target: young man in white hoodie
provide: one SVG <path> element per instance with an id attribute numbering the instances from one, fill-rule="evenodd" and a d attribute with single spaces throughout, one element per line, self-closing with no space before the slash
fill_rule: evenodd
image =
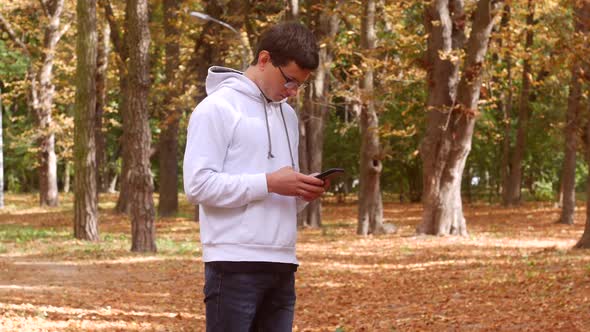
<path id="1" fill-rule="evenodd" d="M 288 97 L 295 95 L 319 64 L 317 41 L 308 29 L 297 23 L 283 23 L 272 27 L 261 36 L 253 62 L 244 73 L 221 67 L 210 67 L 206 83 L 207 97 L 193 110 L 188 127 L 187 144 L 184 159 L 184 188 L 189 201 L 200 206 L 200 232 L 205 268 L 205 295 L 207 331 L 292 331 L 295 300 L 294 274 L 298 266 L 295 251 L 297 232 L 297 214 L 307 202 L 320 198 L 324 191 L 324 181 L 298 172 L 298 121 L 295 111 L 285 102 Z"/>

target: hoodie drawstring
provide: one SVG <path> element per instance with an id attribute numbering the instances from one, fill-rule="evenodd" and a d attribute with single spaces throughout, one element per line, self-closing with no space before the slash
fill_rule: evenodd
<path id="1" fill-rule="evenodd" d="M 272 143 L 269 125 L 267 110 L 266 106 L 266 102 L 263 101 L 266 125 L 268 144 L 268 153 L 267 158 L 270 159 L 275 157 L 272 153 Z M 291 166 L 295 169 L 295 165 L 291 146 L 290 139 L 284 115 L 281 104 L 279 104 L 280 111 L 283 122 L 284 127 L 288 144 L 290 157 L 291 159 Z"/>
<path id="2" fill-rule="evenodd" d="M 266 102 L 263 101 L 265 118 L 266 122 L 267 137 L 268 143 L 268 154 L 267 158 L 269 159 L 274 158 L 274 155 L 272 153 L 272 145 L 270 133 L 268 117 L 266 105 Z"/>
<path id="3" fill-rule="evenodd" d="M 289 149 L 290 156 L 291 160 L 292 168 L 295 169 L 294 159 L 293 156 L 290 140 L 288 131 L 285 118 L 283 112 L 282 108 L 282 104 L 279 104 L 280 111 L 283 122 L 287 140 Z"/>

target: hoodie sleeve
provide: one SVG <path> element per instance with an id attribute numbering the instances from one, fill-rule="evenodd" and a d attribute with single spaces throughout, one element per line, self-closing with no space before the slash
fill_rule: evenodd
<path id="1" fill-rule="evenodd" d="M 299 124 L 296 112 L 292 109 L 290 105 L 286 104 L 288 108 L 290 119 L 294 124 L 292 127 L 293 129 L 291 130 L 295 132 L 294 139 L 294 146 L 292 147 L 292 151 L 299 151 Z M 300 213 L 310 203 L 298 197 L 297 196 L 296 201 L 297 213 Z M 299 158 L 299 154 L 294 152 L 294 156 L 295 169 L 298 173 L 300 171 Z"/>
<path id="2" fill-rule="evenodd" d="M 231 140 L 232 134 L 239 120 L 239 116 L 224 106 L 206 99 L 194 110 L 189 121 L 186 147 L 183 165 L 184 190 L 190 203 L 226 208 L 233 208 L 246 205 L 253 201 L 263 199 L 268 195 L 266 179 L 266 174 L 233 174 L 223 173 L 223 163 Z"/>

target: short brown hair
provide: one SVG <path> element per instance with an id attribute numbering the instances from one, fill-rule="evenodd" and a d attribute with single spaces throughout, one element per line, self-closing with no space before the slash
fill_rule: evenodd
<path id="1" fill-rule="evenodd" d="M 258 61 L 258 56 L 261 51 L 265 50 L 269 52 L 271 57 L 271 61 L 274 66 L 282 66 L 287 65 L 290 61 L 294 61 L 301 69 L 316 70 L 319 64 L 318 48 L 316 39 L 311 31 L 300 23 L 294 22 L 285 22 L 273 26 L 265 31 L 260 37 L 254 58 L 251 64 L 256 65 Z"/>

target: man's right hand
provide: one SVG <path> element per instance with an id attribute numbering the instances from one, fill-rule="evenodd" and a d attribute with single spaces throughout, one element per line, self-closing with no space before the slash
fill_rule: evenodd
<path id="1" fill-rule="evenodd" d="M 272 173 L 267 173 L 266 175 L 268 191 L 271 192 L 286 196 L 298 196 L 307 201 L 311 201 L 317 198 L 325 191 L 324 186 L 324 181 L 317 178 L 300 173 L 293 170 L 292 167 L 284 167 Z"/>

